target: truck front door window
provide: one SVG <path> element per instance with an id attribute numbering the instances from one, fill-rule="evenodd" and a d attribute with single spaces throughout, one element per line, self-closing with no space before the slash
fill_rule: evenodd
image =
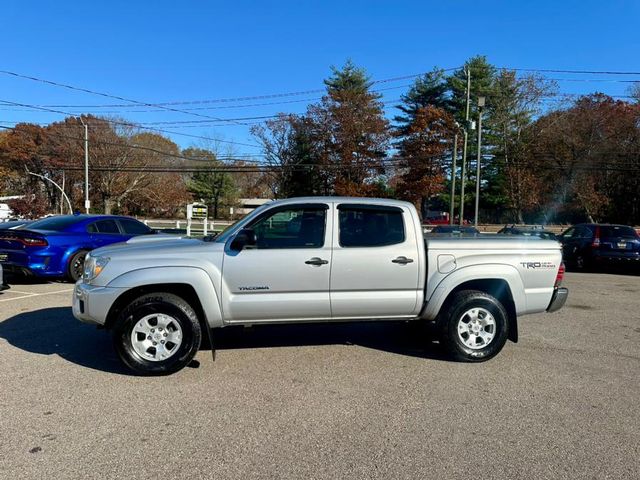
<path id="1" fill-rule="evenodd" d="M 281 210 L 256 222 L 252 227 L 257 236 L 257 249 L 313 248 L 321 248 L 324 244 L 326 217 L 326 210 L 314 208 L 292 208 L 294 209 Z"/>

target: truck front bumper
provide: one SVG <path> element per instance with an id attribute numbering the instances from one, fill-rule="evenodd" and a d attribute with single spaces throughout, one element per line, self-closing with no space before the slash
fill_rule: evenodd
<path id="1" fill-rule="evenodd" d="M 560 287 L 555 289 L 550 303 L 547 309 L 547 312 L 555 312 L 563 307 L 567 299 L 568 295 L 568 288 Z"/>
<path id="2" fill-rule="evenodd" d="M 111 287 L 92 286 L 79 281 L 75 286 L 73 294 L 72 305 L 73 314 L 75 318 L 83 322 L 102 326 L 105 324 L 107 316 L 111 308 L 124 289 Z"/>

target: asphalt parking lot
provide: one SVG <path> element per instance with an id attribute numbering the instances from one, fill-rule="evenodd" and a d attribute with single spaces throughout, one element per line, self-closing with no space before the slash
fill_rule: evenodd
<path id="1" fill-rule="evenodd" d="M 519 344 L 509 343 L 493 361 L 477 365 L 454 363 L 444 359 L 437 345 L 426 341 L 420 329 L 404 323 L 280 326 L 222 331 L 215 364 L 208 350 L 198 353 L 199 368 L 187 368 L 171 377 L 147 378 L 133 376 L 121 366 L 112 349 L 108 333 L 75 321 L 70 312 L 71 284 L 60 283 L 16 285 L 0 295 L 0 478 L 214 478 L 595 478 L 639 478 L 640 431 L 640 276 L 568 273 L 564 284 L 571 289 L 567 305 L 559 313 L 521 318 Z"/>

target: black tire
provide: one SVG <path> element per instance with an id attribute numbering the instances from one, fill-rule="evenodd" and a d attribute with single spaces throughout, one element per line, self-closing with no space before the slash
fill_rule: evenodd
<path id="1" fill-rule="evenodd" d="M 576 253 L 575 260 L 575 270 L 579 272 L 587 273 L 591 271 L 593 267 L 592 261 L 589 257 L 584 255 L 580 253 Z"/>
<path id="2" fill-rule="evenodd" d="M 168 293 L 160 292 L 143 295 L 132 302 L 122 311 L 114 325 L 113 340 L 115 349 L 123 363 L 131 369 L 142 375 L 166 375 L 174 373 L 180 370 L 190 363 L 199 350 L 202 336 L 200 323 L 194 310 L 185 300 L 178 296 Z M 148 318 L 154 314 L 163 314 L 171 317 L 178 324 L 181 331 L 181 342 L 166 360 L 149 360 L 144 358 L 134 347 L 132 343 L 132 335 L 134 327 L 144 318 Z"/>
<path id="3" fill-rule="evenodd" d="M 503 305 L 494 297 L 484 292 L 473 290 L 465 290 L 457 293 L 448 301 L 441 318 L 442 338 L 444 346 L 455 360 L 467 362 L 480 362 L 488 360 L 498 354 L 504 346 L 508 338 L 508 315 Z M 458 325 L 465 313 L 474 308 L 481 308 L 489 312 L 495 321 L 495 327 L 493 339 L 487 345 L 480 348 L 471 348 L 464 343 L 458 332 Z"/>
<path id="4" fill-rule="evenodd" d="M 87 250 L 80 250 L 71 256 L 68 263 L 67 268 L 67 279 L 74 283 L 78 281 L 82 276 L 84 269 L 84 264 L 85 258 L 88 252 Z"/>

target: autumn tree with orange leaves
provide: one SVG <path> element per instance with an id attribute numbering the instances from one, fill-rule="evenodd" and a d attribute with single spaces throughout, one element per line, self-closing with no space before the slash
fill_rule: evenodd
<path id="1" fill-rule="evenodd" d="M 532 135 L 534 139 L 529 150 L 528 165 L 543 181 L 545 186 L 543 208 L 549 216 L 567 220 L 610 221 L 625 223 L 640 223 L 640 127 L 640 105 L 616 100 L 600 93 L 579 98 L 569 109 L 551 112 L 538 119 L 533 126 Z"/>
<path id="2" fill-rule="evenodd" d="M 398 145 L 398 154 L 396 158 L 398 175 L 396 190 L 398 196 L 414 204 L 424 217 L 428 208 L 430 199 L 444 190 L 445 186 L 445 156 L 452 146 L 455 126 L 455 122 L 453 116 L 441 108 L 434 106 L 426 106 L 418 109 L 413 116 L 412 121 L 408 125 Z"/>

